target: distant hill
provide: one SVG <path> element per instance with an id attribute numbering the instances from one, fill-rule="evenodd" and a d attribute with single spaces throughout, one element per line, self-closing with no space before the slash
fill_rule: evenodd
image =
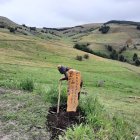
<path id="1" fill-rule="evenodd" d="M 103 24 L 122 24 L 135 25 L 137 26 L 140 25 L 140 22 L 126 21 L 112 20 L 110 21 L 109 21 Z"/>
<path id="2" fill-rule="evenodd" d="M 18 24 L 5 17 L 1 16 L 0 17 L 0 25 L 3 25 L 7 27 L 9 26 L 13 26 L 14 27 L 18 25 Z"/>
<path id="3" fill-rule="evenodd" d="M 24 24 L 20 25 L 16 23 L 5 17 L 0 16 L 0 32 L 9 33 L 13 33 L 17 35 L 23 35 L 37 37 L 44 40 L 52 40 L 61 41 L 66 40 L 71 44 L 74 46 L 76 44 L 87 44 L 88 42 L 89 46 L 88 47 L 97 55 L 102 57 L 109 58 L 126 62 L 133 64 L 135 64 L 135 60 L 134 62 L 133 59 L 134 54 L 137 54 L 139 60 L 140 58 L 140 32 L 139 28 L 137 28 L 140 24 L 140 22 L 126 21 L 112 20 L 105 23 L 94 23 L 82 25 L 74 26 L 75 27 L 54 28 L 43 27 L 43 28 L 30 27 Z M 10 28 L 14 28 L 11 31 Z M 110 49 L 111 46 L 111 51 Z M 115 59 L 114 57 L 115 54 Z"/>

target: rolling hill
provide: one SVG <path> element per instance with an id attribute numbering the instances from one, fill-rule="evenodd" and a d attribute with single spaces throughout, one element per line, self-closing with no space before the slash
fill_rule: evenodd
<path id="1" fill-rule="evenodd" d="M 79 56 L 83 56 L 88 53 L 72 48 L 75 43 L 89 43 L 89 47 L 94 51 L 108 54 L 110 53 L 105 46 L 110 44 L 117 52 L 120 47 L 126 45 L 126 41 L 129 46 L 126 50 L 121 53 L 130 60 L 134 53 L 137 53 L 139 58 L 140 45 L 140 31 L 136 29 L 136 25 L 109 23 L 110 29 L 107 34 L 103 34 L 98 30 L 104 24 L 93 24 L 83 25 L 67 28 L 32 28 L 22 25 L 15 24 L 6 18 L 0 17 L 0 23 L 7 26 L 0 29 L 0 125 L 2 126 L 0 129 L 0 138 L 19 139 L 19 138 L 26 139 L 43 139 L 50 138 L 50 133 L 47 128 L 46 123 L 46 118 L 49 108 L 51 105 L 46 98 L 48 94 L 53 94 L 49 90 L 51 89 L 57 96 L 57 91 L 58 81 L 61 76 L 57 70 L 57 65 L 60 64 L 74 68 L 81 71 L 84 83 L 84 87 L 81 92 L 88 94 L 81 94 L 80 104 L 84 102 L 86 97 L 89 96 L 92 100 L 92 97 L 98 98 L 99 102 L 104 106 L 104 109 L 99 111 L 99 116 L 96 114 L 89 116 L 90 123 L 85 126 L 75 126 L 74 130 L 74 134 L 71 132 L 74 136 L 80 134 L 81 136 L 84 131 L 88 135 L 90 131 L 88 128 L 93 129 L 95 137 L 101 139 L 106 138 L 107 140 L 115 138 L 124 140 L 127 138 L 128 140 L 140 135 L 140 117 L 140 102 L 139 98 L 140 94 L 140 68 L 130 64 L 100 57 L 89 53 L 89 59 L 83 59 L 83 61 L 79 61 L 75 59 L 77 55 Z M 28 92 L 21 89 L 27 79 L 31 79 L 34 84 L 34 88 L 32 92 Z M 19 27 L 13 32 L 9 32 L 8 26 L 14 28 Z M 63 82 L 62 85 L 66 93 L 66 82 Z M 100 81 L 104 81 L 104 85 L 99 85 Z M 107 114 L 102 114 L 103 112 L 107 112 Z M 123 120 L 127 121 L 126 125 Z M 97 128 L 93 128 L 95 124 Z M 107 116 L 109 119 L 105 119 Z M 86 106 L 87 103 L 83 104 Z M 115 118 L 111 116 L 116 116 Z"/>

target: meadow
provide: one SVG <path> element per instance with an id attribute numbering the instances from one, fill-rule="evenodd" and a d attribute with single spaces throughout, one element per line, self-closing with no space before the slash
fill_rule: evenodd
<path id="1" fill-rule="evenodd" d="M 81 71 L 84 84 L 82 91 L 88 94 L 81 94 L 80 104 L 78 105 L 86 112 L 86 124 L 77 125 L 67 129 L 65 134 L 59 137 L 59 139 L 79 140 L 82 139 L 98 139 L 129 140 L 140 134 L 140 101 L 139 97 L 140 93 L 140 68 L 129 64 L 102 58 L 88 53 L 90 59 L 84 59 L 83 61 L 79 61 L 74 58 L 78 55 L 82 56 L 86 53 L 73 48 L 74 43 L 67 38 L 63 38 L 59 40 L 47 40 L 32 36 L 28 36 L 13 34 L 6 32 L 0 32 L 0 125 L 2 126 L 0 129 L 0 138 L 21 139 L 49 139 L 51 133 L 47 130 L 46 119 L 49 107 L 53 104 L 47 99 L 50 94 L 57 97 L 58 93 L 58 82 L 62 75 L 58 72 L 57 67 L 59 64 L 73 68 Z M 31 90 L 27 92 L 26 88 L 27 80 L 33 86 Z M 63 88 L 64 90 L 67 86 L 67 82 L 62 82 Z M 101 80 L 105 83 L 101 86 L 97 85 Z M 101 42 L 105 42 L 104 38 Z M 25 89 L 23 88 L 25 83 Z"/>

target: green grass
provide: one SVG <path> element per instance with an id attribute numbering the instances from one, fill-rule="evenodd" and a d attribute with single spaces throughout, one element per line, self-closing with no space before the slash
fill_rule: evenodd
<path id="1" fill-rule="evenodd" d="M 94 121 L 97 121 L 97 124 L 103 127 L 105 124 L 105 131 L 103 130 L 99 131 L 98 137 L 110 136 L 111 138 L 110 132 L 114 132 L 112 137 L 119 136 L 120 139 L 125 139 L 125 137 L 121 138 L 122 132 L 127 132 L 127 130 L 122 131 L 125 127 L 127 123 L 132 127 L 136 135 L 140 135 L 140 126 L 139 128 L 140 120 L 140 108 L 139 99 L 128 98 L 131 96 L 140 96 L 140 85 L 139 87 L 140 79 L 140 68 L 127 64 L 105 59 L 89 54 L 89 59 L 80 62 L 74 59 L 78 55 L 84 55 L 85 53 L 78 50 L 73 49 L 73 43 L 69 43 L 71 42 L 65 38 L 61 40 L 57 41 L 53 41 L 49 40 L 48 41 L 42 40 L 38 38 L 29 36 L 19 36 L 23 39 L 20 42 L 18 36 L 16 41 L 11 40 L 9 39 L 14 39 L 14 35 L 13 36 L 6 34 L 0 42 L 0 87 L 8 88 L 13 89 L 20 89 L 20 83 L 28 78 L 32 79 L 34 84 L 34 88 L 32 93 L 27 93 L 18 95 L 18 96 L 11 93 L 7 94 L 0 94 L 0 101 L 1 99 L 0 107 L 9 103 L 9 106 L 2 109 L 0 111 L 2 115 L 2 120 L 4 124 L 9 124 L 8 121 L 17 121 L 17 127 L 8 125 L 1 130 L 5 135 L 14 132 L 23 132 L 26 136 L 26 131 L 32 124 L 42 126 L 42 131 L 45 130 L 44 126 L 48 109 L 51 104 L 55 104 L 57 100 L 57 91 L 58 82 L 61 76 L 57 70 L 57 65 L 60 64 L 68 66 L 81 71 L 85 89 L 88 93 L 90 97 L 97 96 L 100 104 L 104 106 L 107 114 L 117 114 L 117 119 L 113 120 L 113 116 L 110 123 L 98 114 L 97 118 L 93 118 L 94 114 L 90 114 L 87 119 L 93 121 L 93 125 L 90 121 L 86 125 L 74 126 L 75 132 L 71 131 L 74 129 L 70 128 L 66 133 L 70 133 L 74 136 L 80 137 L 81 133 L 85 130 L 84 134 L 89 135 L 89 139 L 93 135 L 89 129 L 89 124 L 91 124 L 93 129 Z M 14 111 L 13 107 L 21 103 L 25 104 L 22 109 Z M 32 133 L 32 139 L 39 133 L 39 129 L 34 128 L 35 135 L 31 129 L 27 134 Z M 98 87 L 97 84 L 99 80 L 105 80 L 105 83 L 103 87 Z M 62 83 L 64 89 L 61 91 L 66 94 L 66 82 Z M 121 132 L 116 125 L 114 131 L 112 126 L 117 124 L 115 123 L 119 123 Z M 42 137 L 48 135 L 47 133 L 41 132 L 40 133 Z M 83 98 L 81 98 L 81 102 L 87 99 L 83 95 Z M 94 103 L 95 101 L 93 98 L 92 100 Z M 19 127 L 21 129 L 15 129 Z M 64 97 L 63 102 L 65 99 L 65 95 Z M 125 125 L 125 120 L 127 122 Z M 12 128 L 10 131 L 10 126 Z M 122 118 L 118 120 L 118 118 Z M 123 121 L 119 121 L 123 119 Z"/>

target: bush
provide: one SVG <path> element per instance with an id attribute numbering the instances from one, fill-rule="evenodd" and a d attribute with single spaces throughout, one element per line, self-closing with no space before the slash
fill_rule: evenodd
<path id="1" fill-rule="evenodd" d="M 89 56 L 90 55 L 86 54 L 83 56 L 85 59 L 89 59 Z"/>
<path id="2" fill-rule="evenodd" d="M 103 27 L 102 25 L 99 29 L 99 31 L 103 33 L 104 34 L 108 33 L 108 32 L 110 29 L 110 27 L 105 25 Z"/>
<path id="3" fill-rule="evenodd" d="M 22 24 L 23 27 L 28 27 L 24 24 Z"/>
<path id="4" fill-rule="evenodd" d="M 26 79 L 22 81 L 21 80 L 20 87 L 21 89 L 32 92 L 34 88 L 34 83 L 32 79 L 28 78 Z"/>
<path id="5" fill-rule="evenodd" d="M 36 27 L 30 27 L 30 32 L 31 30 L 36 31 Z"/>
<path id="6" fill-rule="evenodd" d="M 111 54 L 110 53 L 110 58 L 114 60 L 118 60 L 118 52 L 117 54 L 116 50 L 113 50 Z"/>
<path id="7" fill-rule="evenodd" d="M 140 60 L 138 59 L 135 60 L 135 65 L 138 66 L 140 66 Z"/>
<path id="8" fill-rule="evenodd" d="M 42 30 L 40 31 L 43 33 L 46 31 Z"/>
<path id="9" fill-rule="evenodd" d="M 112 52 L 113 48 L 112 50 L 112 46 L 108 45 L 107 47 L 108 51 Z"/>
<path id="10" fill-rule="evenodd" d="M 11 33 L 15 33 L 16 30 L 14 29 L 16 28 L 10 27 L 9 26 L 9 30 Z"/>
<path id="11" fill-rule="evenodd" d="M 138 58 L 138 56 L 135 52 L 133 56 L 133 61 L 136 61 Z"/>
<path id="12" fill-rule="evenodd" d="M 120 55 L 119 57 L 119 61 L 124 62 L 125 59 L 123 55 Z"/>
<path id="13" fill-rule="evenodd" d="M 75 59 L 81 61 L 83 60 L 82 56 L 78 56 L 78 54 Z"/>
<path id="14" fill-rule="evenodd" d="M 88 43 L 86 44 L 75 44 L 73 48 L 75 48 L 79 50 L 93 54 L 93 52 L 90 48 L 86 47 L 90 45 Z"/>

